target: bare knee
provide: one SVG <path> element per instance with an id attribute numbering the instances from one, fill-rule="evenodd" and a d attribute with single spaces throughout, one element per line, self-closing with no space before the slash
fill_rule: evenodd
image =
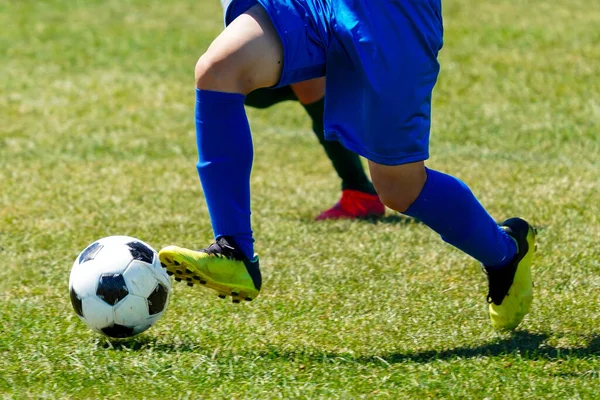
<path id="1" fill-rule="evenodd" d="M 236 93 L 242 93 L 246 94 L 251 90 L 244 83 L 244 71 L 238 64 L 237 66 L 226 57 L 221 57 L 208 51 L 197 62 L 195 68 L 195 77 L 196 87 L 199 89 Z"/>
<path id="2" fill-rule="evenodd" d="M 388 207 L 399 212 L 404 212 L 409 208 L 419 195 L 425 183 L 427 177 L 423 162 L 414 163 L 397 166 L 386 166 L 369 161 L 370 171 L 373 183 L 382 202 Z"/>
<path id="3" fill-rule="evenodd" d="M 259 5 L 255 5 L 238 17 L 215 39 L 206 52 L 198 61 L 195 68 L 195 79 L 197 88 L 216 91 L 247 94 L 257 88 L 276 85 L 282 72 L 283 47 L 276 30 L 265 10 Z"/>
<path id="4" fill-rule="evenodd" d="M 401 189 L 398 185 L 399 190 L 392 188 L 388 185 L 383 185 L 375 185 L 378 194 L 382 202 L 389 208 L 396 211 L 403 213 L 408 209 L 418 196 L 419 191 L 415 196 L 413 192 Z"/>

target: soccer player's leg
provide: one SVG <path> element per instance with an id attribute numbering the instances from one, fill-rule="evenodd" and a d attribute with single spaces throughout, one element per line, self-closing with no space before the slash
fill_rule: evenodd
<path id="1" fill-rule="evenodd" d="M 425 167 L 424 162 L 429 156 L 429 145 L 431 96 L 439 70 L 437 55 L 442 45 L 441 5 L 435 0 L 420 2 L 396 2 L 393 9 L 386 3 L 370 3 L 368 8 L 351 10 L 358 15 L 349 18 L 347 26 L 343 19 L 337 20 L 337 29 L 346 30 L 336 36 L 350 39 L 341 46 L 344 50 L 330 55 L 327 67 L 330 72 L 327 82 L 329 122 L 326 117 L 326 131 L 328 135 L 339 139 L 349 148 L 368 158 L 372 180 L 384 204 L 397 211 L 418 219 L 441 235 L 442 239 L 478 260 L 484 265 L 490 279 L 490 293 L 488 297 L 494 305 L 491 316 L 494 327 L 501 329 L 514 329 L 530 308 L 532 288 L 529 270 L 533 252 L 533 231 L 526 222 L 507 222 L 507 228 L 500 227 L 487 212 L 464 183 L 456 178 Z M 354 98 L 342 89 L 352 81 L 353 92 L 362 94 Z M 345 111 L 349 107 L 364 111 L 350 115 Z M 362 21 L 361 30 L 353 30 L 356 19 Z M 362 66 L 360 70 L 348 67 L 349 64 Z"/>
<path id="2" fill-rule="evenodd" d="M 324 75 L 324 54 L 321 46 L 308 39 L 307 19 L 315 17 L 295 8 L 292 0 L 284 1 L 250 0 L 235 0 L 227 10 L 226 21 L 229 25 L 212 44 L 196 65 L 196 133 L 198 152 L 197 167 L 209 212 L 216 242 L 206 248 L 196 251 L 170 245 L 159 252 L 160 260 L 176 278 L 193 286 L 198 283 L 214 290 L 221 296 L 232 296 L 234 302 L 253 299 L 259 294 L 262 281 L 257 257 L 254 253 L 254 242 L 250 218 L 250 175 L 253 158 L 252 140 L 244 106 L 245 96 L 257 88 L 273 86 L 283 86 Z M 314 46 L 308 51 L 307 46 Z"/>
<path id="3" fill-rule="evenodd" d="M 440 235 L 443 240 L 470 255 L 482 263 L 487 274 L 489 283 L 489 292 L 487 297 L 492 325 L 496 329 L 507 330 L 516 328 L 529 311 L 533 296 L 533 288 L 531 274 L 531 266 L 535 245 L 535 231 L 525 220 L 514 218 L 506 221 L 499 226 L 483 207 L 465 184 L 456 178 L 437 171 L 425 168 L 422 162 L 387 167 L 370 161 L 369 165 L 374 182 L 384 202 L 388 207 L 420 220 Z"/>
<path id="4" fill-rule="evenodd" d="M 197 63 L 195 72 L 197 89 L 196 114 L 197 142 L 199 158 L 197 166 L 212 224 L 216 242 L 205 249 L 196 251 L 174 246 L 168 246 L 159 252 L 160 261 L 175 278 L 193 285 L 197 283 L 217 291 L 220 296 L 232 296 L 234 302 L 244 299 L 251 300 L 257 296 L 261 288 L 261 280 L 258 258 L 254 253 L 250 216 L 250 177 L 253 155 L 252 141 L 244 106 L 245 95 L 256 88 L 274 85 L 279 79 L 282 67 L 282 45 L 265 11 L 259 6 L 253 6 L 233 21 L 211 45 Z"/>

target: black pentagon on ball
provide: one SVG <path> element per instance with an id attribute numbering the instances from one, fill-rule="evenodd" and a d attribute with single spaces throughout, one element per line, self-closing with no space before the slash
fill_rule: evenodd
<path id="1" fill-rule="evenodd" d="M 120 301 L 127 296 L 129 292 L 122 274 L 102 274 L 99 279 L 96 292 L 97 296 L 111 306 L 116 305 Z"/>
<path id="2" fill-rule="evenodd" d="M 100 330 L 106 335 L 113 338 L 124 338 L 129 337 L 134 335 L 132 327 L 128 327 L 118 324 L 114 324 L 110 326 Z"/>
<path id="3" fill-rule="evenodd" d="M 166 287 L 159 282 L 157 286 L 154 290 L 148 297 L 148 302 L 149 314 L 152 315 L 158 314 L 164 310 L 167 301 L 168 295 L 168 291 Z"/>
<path id="4" fill-rule="evenodd" d="M 127 245 L 133 258 L 133 259 L 143 261 L 152 264 L 154 257 L 154 251 L 144 244 L 138 241 L 134 241 L 127 243 Z"/>
<path id="5" fill-rule="evenodd" d="M 76 313 L 81 317 L 83 317 L 82 302 L 81 298 L 79 297 L 73 288 L 71 288 L 70 291 L 70 299 L 73 307 Z"/>
<path id="6" fill-rule="evenodd" d="M 98 253 L 104 246 L 98 242 L 94 242 L 94 243 L 87 247 L 81 254 L 79 258 L 79 264 L 81 264 L 94 259 L 95 257 Z"/>

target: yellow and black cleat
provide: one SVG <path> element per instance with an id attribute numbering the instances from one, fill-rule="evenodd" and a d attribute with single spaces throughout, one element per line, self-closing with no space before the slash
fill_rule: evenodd
<path id="1" fill-rule="evenodd" d="M 207 248 L 196 251 L 174 246 L 164 247 L 159 253 L 159 258 L 162 265 L 177 282 L 186 282 L 188 286 L 200 285 L 215 290 L 221 299 L 231 295 L 233 303 L 238 303 L 242 300 L 251 301 L 258 296 L 262 283 L 262 279 L 257 255 L 251 260 L 244 256 L 242 252 L 235 248 L 235 244 L 231 238 L 221 237 Z"/>
<path id="2" fill-rule="evenodd" d="M 497 330 L 511 330 L 517 327 L 529 311 L 533 298 L 533 285 L 531 267 L 535 250 L 535 229 L 524 220 L 519 218 L 511 218 L 499 225 L 517 242 L 518 252 L 508 266 L 498 269 L 483 268 L 488 275 L 489 289 L 487 299 L 489 306 L 489 312 L 492 325 Z"/>

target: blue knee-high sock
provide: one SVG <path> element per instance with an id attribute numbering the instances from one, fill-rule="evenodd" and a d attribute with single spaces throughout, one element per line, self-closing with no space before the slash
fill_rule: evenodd
<path id="1" fill-rule="evenodd" d="M 199 159 L 197 164 L 197 168 L 207 204 L 215 237 L 231 236 L 240 249 L 251 260 L 254 254 L 250 214 L 250 176 L 253 158 L 253 148 L 251 134 L 244 106 L 245 96 L 241 94 L 227 93 L 196 89 L 196 134 Z"/>
<path id="2" fill-rule="evenodd" d="M 491 268 L 504 266 L 510 262 L 516 253 L 517 248 L 514 240 L 500 228 L 483 207 L 464 183 L 456 178 L 431 169 L 427 169 L 427 180 L 421 192 L 417 198 L 405 213 L 423 222 L 440 235 L 443 240 L 470 255 L 486 266 Z"/>

